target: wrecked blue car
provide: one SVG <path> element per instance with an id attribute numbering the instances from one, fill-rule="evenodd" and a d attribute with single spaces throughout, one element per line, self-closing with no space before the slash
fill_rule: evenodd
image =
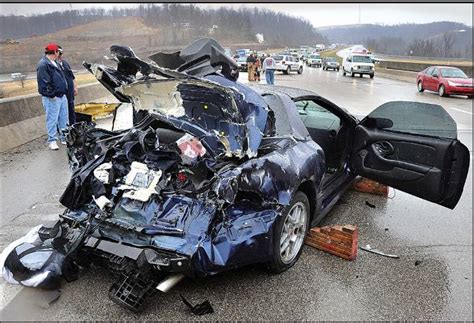
<path id="1" fill-rule="evenodd" d="M 111 59 L 117 63 L 116 67 L 84 63 L 85 67 L 125 106 L 131 106 L 133 126 L 127 129 L 104 130 L 84 121 L 70 127 L 67 140 L 72 177 L 60 201 L 67 208 L 56 225 L 42 231 L 67 256 L 69 268 L 97 264 L 109 269 L 118 277 L 108 294 L 116 303 L 137 311 L 156 290 L 166 291 L 184 276 L 196 277 L 214 274 L 251 264 L 262 263 L 272 272 L 277 273 L 287 270 L 299 259 L 308 229 L 319 223 L 358 174 L 453 209 L 461 196 L 469 164 L 469 151 L 457 138 L 456 124 L 441 106 L 410 102 L 388 102 L 361 121 L 327 100 L 309 91 L 275 86 L 247 86 L 236 81 L 238 74 L 237 66 L 215 41 L 203 38 L 177 53 L 152 55 L 149 63 L 138 58 L 129 47 L 111 46 Z"/>

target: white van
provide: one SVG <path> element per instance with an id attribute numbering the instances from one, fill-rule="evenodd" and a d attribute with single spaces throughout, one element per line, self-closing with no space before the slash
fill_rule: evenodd
<path id="1" fill-rule="evenodd" d="M 371 57 L 366 54 L 351 54 L 343 59 L 343 67 L 342 65 L 343 75 L 347 73 L 353 77 L 357 74 L 361 77 L 366 74 L 373 78 L 375 74 L 374 64 Z"/>

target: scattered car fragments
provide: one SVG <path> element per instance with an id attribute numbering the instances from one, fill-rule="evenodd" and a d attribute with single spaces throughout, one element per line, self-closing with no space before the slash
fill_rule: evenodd
<path id="1" fill-rule="evenodd" d="M 66 209 L 38 245 L 49 246 L 60 258 L 70 271 L 56 270 L 54 274 L 61 277 L 93 264 L 108 268 L 116 279 L 109 291 L 109 297 L 118 304 L 134 311 L 140 310 L 161 284 L 173 287 L 181 276 L 198 277 L 215 274 L 254 263 L 264 263 L 271 272 L 279 273 L 293 266 L 299 258 L 307 232 L 322 220 L 358 174 L 449 208 L 454 208 L 461 196 L 469 164 L 469 151 L 457 138 L 456 124 L 445 110 L 437 105 L 409 102 L 390 102 L 382 105 L 361 121 L 327 100 L 312 92 L 293 88 L 258 85 L 252 87 L 236 82 L 238 71 L 236 64 L 214 40 L 202 39 L 175 53 L 159 53 L 151 56 L 152 62 L 142 61 L 129 47 L 112 45 L 110 58 L 118 65 L 83 64 L 121 103 L 133 105 L 133 124 L 131 128 L 111 131 L 98 128 L 91 122 L 80 122 L 69 128 L 67 139 L 68 153 L 72 177 L 60 199 Z M 10 268 L 14 276 L 20 272 L 17 259 Z"/>
<path id="2" fill-rule="evenodd" d="M 385 253 L 377 249 L 372 248 L 370 245 L 366 245 L 365 247 L 361 246 L 359 248 L 365 251 L 369 252 L 383 256 L 391 258 L 399 258 L 399 256 L 398 255 L 390 254 Z"/>
<path id="3" fill-rule="evenodd" d="M 306 239 L 306 244 L 318 249 L 348 260 L 355 260 L 357 256 L 358 244 L 358 230 L 357 226 L 349 225 L 339 226 L 341 225 L 336 225 L 330 226 L 312 228 L 309 232 Z"/>
<path id="4" fill-rule="evenodd" d="M 192 313 L 199 316 L 207 314 L 211 314 L 215 312 L 213 308 L 208 300 L 205 300 L 204 302 L 194 305 L 194 306 L 190 303 L 186 299 L 183 295 L 180 295 L 181 298 L 184 304 L 189 308 Z"/>

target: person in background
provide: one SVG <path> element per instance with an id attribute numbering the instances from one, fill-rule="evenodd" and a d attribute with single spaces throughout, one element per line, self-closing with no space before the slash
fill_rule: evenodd
<path id="1" fill-rule="evenodd" d="M 266 57 L 263 63 L 263 67 L 262 67 L 265 72 L 265 75 L 266 83 L 274 85 L 274 75 L 276 67 L 275 60 L 269 55 L 271 54 L 267 54 L 267 59 Z"/>
<path id="2" fill-rule="evenodd" d="M 60 46 L 58 46 L 59 50 L 59 53 L 57 61 L 59 65 L 63 72 L 67 82 L 68 88 L 66 95 L 68 103 L 68 113 L 69 125 L 72 125 L 76 123 L 76 118 L 74 106 L 74 98 L 78 93 L 77 85 L 75 79 L 75 77 L 69 64 L 63 57 L 63 48 Z"/>
<path id="3" fill-rule="evenodd" d="M 255 54 L 255 65 L 254 63 L 255 69 L 255 79 L 256 81 L 260 81 L 261 67 L 262 66 L 259 58 Z"/>
<path id="4" fill-rule="evenodd" d="M 254 81 L 255 79 L 255 63 L 256 61 L 254 56 L 253 53 L 249 55 L 247 59 L 248 77 L 248 81 Z"/>
<path id="5" fill-rule="evenodd" d="M 40 60 L 37 66 L 37 75 L 38 91 L 42 97 L 42 101 L 46 116 L 46 125 L 48 137 L 48 145 L 51 150 L 58 150 L 57 139 L 57 134 L 59 129 L 60 140 L 62 144 L 66 144 L 64 132 L 67 126 L 68 120 L 68 105 L 66 96 L 67 90 L 67 82 L 61 69 L 56 61 L 59 54 L 59 49 L 58 45 L 54 43 L 50 43 L 45 48 L 45 54 Z"/>

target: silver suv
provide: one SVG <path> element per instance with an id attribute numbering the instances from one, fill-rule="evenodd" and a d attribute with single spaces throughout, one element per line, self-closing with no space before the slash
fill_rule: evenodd
<path id="1" fill-rule="evenodd" d="M 276 71 L 281 71 L 285 74 L 289 74 L 290 72 L 295 71 L 299 74 L 302 74 L 303 70 L 303 65 L 302 61 L 298 59 L 298 58 L 291 55 L 284 54 L 282 55 L 277 55 L 273 56 L 274 61 L 275 59 L 276 67 Z"/>

